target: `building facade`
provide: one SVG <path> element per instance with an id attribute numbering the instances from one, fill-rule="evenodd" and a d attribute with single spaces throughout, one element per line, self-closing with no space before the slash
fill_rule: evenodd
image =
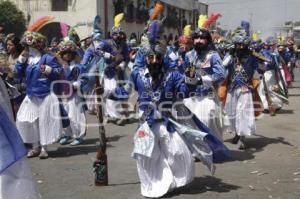
<path id="1" fill-rule="evenodd" d="M 18 8 L 24 12 L 29 24 L 33 23 L 37 19 L 42 16 L 50 15 L 55 17 L 55 21 L 63 22 L 71 26 L 79 25 L 76 29 L 81 39 L 89 36 L 92 31 L 93 20 L 96 15 L 100 15 L 102 20 L 102 28 L 108 35 L 112 26 L 113 26 L 114 16 L 122 12 L 125 12 L 125 21 L 121 24 L 128 36 L 134 32 L 137 36 L 141 35 L 148 19 L 148 8 L 155 4 L 155 0 L 75 0 L 9 0 L 16 4 Z M 176 36 L 179 32 L 186 24 L 190 24 L 194 26 L 197 22 L 199 14 L 207 14 L 208 10 L 208 6 L 196 0 L 160 0 L 166 6 L 162 17 L 166 17 L 165 22 L 166 30 L 166 34 Z"/>

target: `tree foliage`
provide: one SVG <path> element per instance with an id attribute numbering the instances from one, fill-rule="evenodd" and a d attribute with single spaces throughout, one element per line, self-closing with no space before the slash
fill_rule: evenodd
<path id="1" fill-rule="evenodd" d="M 3 1 L 5 2 L 0 2 L 0 24 L 4 26 L 4 33 L 8 34 L 9 33 L 14 33 L 19 36 L 20 36 L 24 33 L 26 26 L 26 20 L 23 12 L 18 9 L 15 4 L 12 3 L 8 1 Z"/>

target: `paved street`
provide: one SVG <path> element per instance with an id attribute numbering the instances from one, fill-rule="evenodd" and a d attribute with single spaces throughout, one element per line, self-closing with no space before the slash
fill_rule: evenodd
<path id="1" fill-rule="evenodd" d="M 247 142 L 250 148 L 246 152 L 238 150 L 236 145 L 232 145 L 226 140 L 226 144 L 232 151 L 233 159 L 227 163 L 218 164 L 215 176 L 211 177 L 201 163 L 197 163 L 197 176 L 192 184 L 186 187 L 169 194 L 166 198 L 181 199 L 179 198 L 192 199 L 199 198 L 203 199 L 226 198 L 236 199 L 271 198 L 278 198 L 293 199 L 300 198 L 300 133 L 299 129 L 300 121 L 300 70 L 297 70 L 297 81 L 293 84 L 294 88 L 290 89 L 290 105 L 285 107 L 274 117 L 266 115 L 257 122 L 257 136 L 249 138 Z M 105 128 L 109 139 L 108 145 L 109 187 L 94 187 L 93 182 L 94 178 L 92 165 L 96 154 L 97 128 L 89 128 L 87 137 L 83 145 L 74 147 L 68 146 L 63 147 L 57 144 L 50 147 L 50 158 L 46 160 L 33 159 L 29 161 L 40 192 L 44 199 L 99 199 L 103 198 L 110 199 L 127 199 L 143 198 L 140 193 L 140 187 L 134 160 L 130 158 L 133 145 L 133 136 L 136 127 L 135 123 L 121 127 L 110 124 Z M 89 121 L 96 121 L 95 116 L 89 116 Z M 229 139 L 232 135 L 226 135 L 225 139 Z"/>

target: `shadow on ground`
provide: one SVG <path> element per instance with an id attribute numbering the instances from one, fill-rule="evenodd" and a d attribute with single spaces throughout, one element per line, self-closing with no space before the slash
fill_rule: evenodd
<path id="1" fill-rule="evenodd" d="M 85 146 L 82 145 L 78 146 L 74 146 L 58 147 L 57 150 L 53 151 L 49 151 L 49 157 L 52 158 L 61 158 L 73 156 L 84 155 L 88 155 L 88 154 L 97 152 L 97 148 L 96 145 L 92 146 Z M 107 143 L 107 148 L 108 148 L 115 147 Z"/>
<path id="2" fill-rule="evenodd" d="M 255 158 L 255 153 L 257 153 L 263 151 L 265 148 L 266 147 L 271 144 L 281 144 L 290 146 L 294 146 L 292 144 L 284 140 L 286 139 L 282 137 L 272 138 L 264 137 L 266 136 L 257 135 L 257 137 L 251 138 L 247 138 L 246 141 L 247 149 L 246 151 L 240 150 L 231 150 L 232 159 L 227 162 L 234 161 L 240 161 L 251 160 Z M 225 140 L 225 142 L 229 142 L 232 140 Z"/>
<path id="3" fill-rule="evenodd" d="M 277 111 L 276 114 L 294 114 L 294 110 L 280 109 L 282 110 Z"/>
<path id="4" fill-rule="evenodd" d="M 210 176 L 207 176 L 203 177 L 196 177 L 192 183 L 185 187 L 177 189 L 163 197 L 164 198 L 169 198 L 183 194 L 183 195 L 187 195 L 191 194 L 192 195 L 199 194 L 207 192 L 214 192 L 223 193 L 232 191 L 241 188 L 240 186 L 235 185 L 223 182 L 222 179 Z"/>

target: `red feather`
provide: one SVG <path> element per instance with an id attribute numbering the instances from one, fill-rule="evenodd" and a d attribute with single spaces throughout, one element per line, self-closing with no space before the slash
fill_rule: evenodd
<path id="1" fill-rule="evenodd" d="M 37 20 L 30 26 L 27 29 L 27 31 L 32 32 L 36 32 L 45 25 L 51 21 L 56 17 L 53 16 L 45 16 L 41 17 Z"/>
<path id="2" fill-rule="evenodd" d="M 222 14 L 217 13 L 213 13 L 207 20 L 204 24 L 203 27 L 207 28 L 218 19 L 221 15 Z"/>

